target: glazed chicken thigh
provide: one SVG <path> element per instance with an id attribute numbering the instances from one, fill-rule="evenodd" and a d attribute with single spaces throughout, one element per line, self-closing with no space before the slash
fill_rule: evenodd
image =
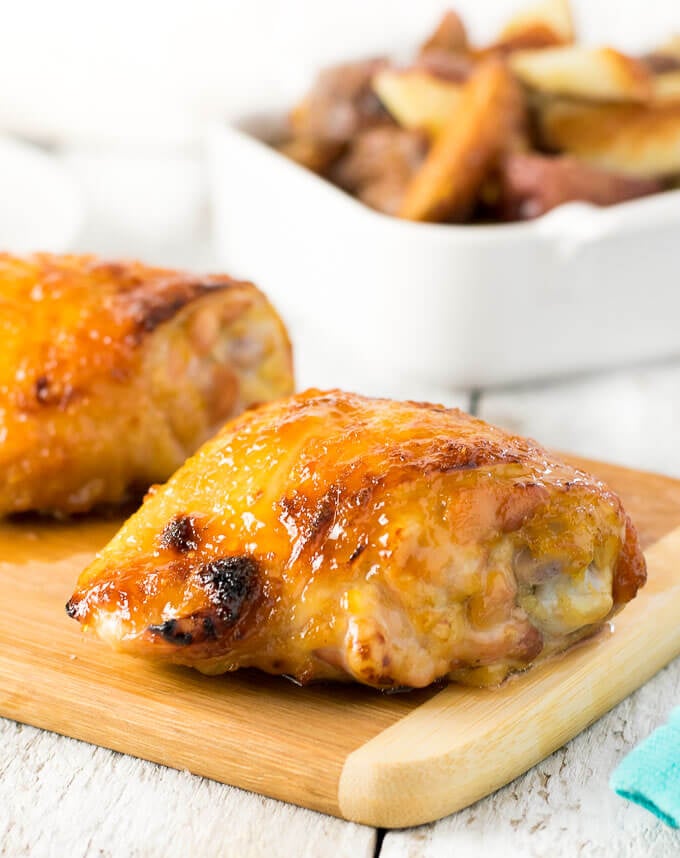
<path id="1" fill-rule="evenodd" d="M 435 405 L 370 399 L 337 391 L 312 391 L 253 410 L 230 422 L 164 485 L 151 491 L 142 506 L 82 575 L 66 610 L 83 625 L 123 651 L 195 667 L 210 675 L 251 666 L 306 682 L 318 679 L 350 679 L 378 688 L 423 687 L 442 677 L 489 685 L 593 632 L 632 598 L 645 580 L 645 565 L 633 527 L 616 496 L 597 480 L 554 459 L 541 447 L 454 410 Z"/>
<path id="2" fill-rule="evenodd" d="M 145 491 L 151 483 L 167 479 L 179 465 L 228 419 L 249 406 L 292 392 L 290 347 L 284 327 L 265 297 L 252 285 L 221 276 L 199 277 L 135 263 L 103 262 L 92 257 L 38 255 L 23 259 L 0 253 L 0 515 L 36 510 L 60 514 L 83 512 L 98 504 L 118 504 L 137 490 Z"/>

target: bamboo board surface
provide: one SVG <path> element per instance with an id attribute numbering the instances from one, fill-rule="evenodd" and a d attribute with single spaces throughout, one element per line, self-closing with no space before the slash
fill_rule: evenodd
<path id="1" fill-rule="evenodd" d="M 639 597 L 616 619 L 614 634 L 602 636 L 494 691 L 457 687 L 387 696 L 360 687 L 322 686 L 300 689 L 283 680 L 247 672 L 212 679 L 182 668 L 162 668 L 111 652 L 105 645 L 81 635 L 79 627 L 67 618 L 63 607 L 80 569 L 117 528 L 117 520 L 46 524 L 32 521 L 0 525 L 0 714 L 38 726 L 318 810 L 374 825 L 403 826 L 430 820 L 462 807 L 518 775 L 596 719 L 680 652 L 680 532 L 670 533 L 680 526 L 680 481 L 597 463 L 574 461 L 609 482 L 622 496 L 639 529 L 645 547 L 667 537 L 649 551 L 650 581 Z"/>

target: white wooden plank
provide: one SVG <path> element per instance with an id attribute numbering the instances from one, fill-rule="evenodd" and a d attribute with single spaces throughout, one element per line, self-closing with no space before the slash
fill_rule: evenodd
<path id="1" fill-rule="evenodd" d="M 626 752 L 664 721 L 671 709 L 680 702 L 680 659 L 676 661 L 588 730 L 516 781 L 469 808 L 431 825 L 386 834 L 380 858 L 533 858 L 573 858 L 604 858 L 609 855 L 621 858 L 667 858 L 680 854 L 680 835 L 640 808 L 617 797 L 608 787 L 608 776 Z"/>
<path id="2" fill-rule="evenodd" d="M 479 415 L 491 422 L 537 439 L 546 446 L 639 468 L 680 476 L 680 445 L 677 440 L 677 428 L 680 423 L 680 363 L 676 363 L 603 374 L 561 383 L 511 391 L 488 392 L 480 398 Z"/>
<path id="3" fill-rule="evenodd" d="M 374 854 L 376 830 L 349 823 L 180 772 L 9 721 L 0 718 L 0 855 L 10 858 L 143 858 L 192 855 L 204 857 L 225 856 L 282 858 L 330 855 L 346 858 L 368 858 Z"/>

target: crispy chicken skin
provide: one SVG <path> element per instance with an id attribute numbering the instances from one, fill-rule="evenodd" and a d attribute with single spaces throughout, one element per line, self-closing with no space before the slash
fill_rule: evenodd
<path id="1" fill-rule="evenodd" d="M 533 442 L 511 435 L 456 410 L 430 404 L 371 399 L 352 394 L 312 390 L 241 415 L 201 448 L 165 485 L 150 492 L 143 505 L 81 576 L 66 611 L 117 648 L 216 674 L 249 666 L 304 681 L 348 678 L 378 688 L 422 687 L 444 677 L 488 685 L 594 632 L 632 597 L 646 579 L 645 565 L 633 527 L 616 496 L 594 478 L 557 461 Z"/>
<path id="2" fill-rule="evenodd" d="M 226 420 L 250 405 L 292 392 L 290 347 L 283 324 L 262 294 L 252 285 L 221 276 L 198 277 L 132 262 L 104 262 L 93 257 L 37 255 L 23 259 L 0 253 L 0 474 L 0 515 L 29 511 L 69 514 L 86 511 L 99 504 L 118 504 L 135 491 L 145 491 L 151 483 L 164 480 Z"/>

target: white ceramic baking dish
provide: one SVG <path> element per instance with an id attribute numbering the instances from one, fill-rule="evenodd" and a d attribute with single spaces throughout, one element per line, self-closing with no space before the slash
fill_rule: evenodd
<path id="1" fill-rule="evenodd" d="M 373 392 L 430 391 L 503 384 L 680 354 L 680 190 L 603 209 L 580 203 L 565 205 L 534 221 L 507 225 L 463 226 L 416 224 L 378 214 L 262 143 L 276 123 L 252 120 L 214 130 L 209 141 L 215 241 L 220 263 L 232 273 L 254 280 L 270 295 L 291 328 L 302 383 L 337 384 Z"/>

